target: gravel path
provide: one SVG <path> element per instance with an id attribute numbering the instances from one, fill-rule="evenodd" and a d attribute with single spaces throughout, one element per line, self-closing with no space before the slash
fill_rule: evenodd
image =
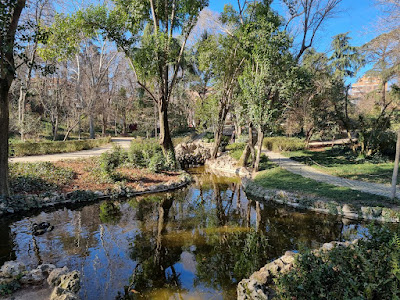
<path id="1" fill-rule="evenodd" d="M 278 153 L 266 150 L 261 151 L 266 155 L 267 155 L 270 161 L 277 164 L 286 170 L 295 174 L 321 182 L 331 184 L 336 186 L 347 187 L 351 189 L 360 191 L 381 196 L 390 197 L 390 185 L 380 184 L 367 182 L 356 180 L 352 180 L 334 176 L 327 174 L 316 169 L 310 166 L 305 165 L 301 163 L 297 162 Z M 397 187 L 397 194 L 398 196 L 400 191 Z"/>
<path id="2" fill-rule="evenodd" d="M 120 145 L 124 149 L 129 148 L 130 143 L 134 138 L 119 137 L 117 138 L 112 138 L 112 143 L 96 148 L 75 152 L 54 154 L 33 156 L 18 157 L 10 158 L 8 162 L 43 162 L 45 161 L 50 162 L 54 162 L 63 160 L 85 158 L 94 156 L 98 156 L 107 151 L 112 149 L 112 144 Z"/>

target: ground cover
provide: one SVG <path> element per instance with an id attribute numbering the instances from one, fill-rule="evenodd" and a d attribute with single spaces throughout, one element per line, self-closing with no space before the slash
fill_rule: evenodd
<path id="1" fill-rule="evenodd" d="M 351 179 L 384 184 L 390 184 L 393 170 L 393 162 L 386 158 L 385 157 L 377 156 L 367 159 L 359 157 L 349 149 L 338 147 L 327 148 L 322 151 L 304 150 L 291 151 L 283 152 L 282 154 L 296 161 L 309 165 L 329 174 L 340 177 Z"/>

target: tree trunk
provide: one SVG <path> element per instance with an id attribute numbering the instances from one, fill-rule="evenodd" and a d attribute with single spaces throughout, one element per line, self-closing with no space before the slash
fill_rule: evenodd
<path id="1" fill-rule="evenodd" d="M 19 125 L 20 137 L 22 141 L 25 141 L 25 126 L 24 122 L 25 118 L 25 109 L 26 95 L 26 91 L 21 84 L 20 91 L 20 95 L 18 101 L 18 115 Z"/>
<path id="2" fill-rule="evenodd" d="M 225 105 L 221 104 L 219 110 L 218 118 L 217 127 L 214 132 L 214 146 L 212 151 L 211 158 L 216 158 L 217 156 L 219 147 L 222 139 L 223 131 L 227 114 L 228 113 L 228 109 Z"/>
<path id="3" fill-rule="evenodd" d="M 399 129 L 397 136 L 396 150 L 394 166 L 392 178 L 391 198 L 392 199 L 394 199 L 396 196 L 396 190 L 398 173 L 400 154 L 400 131 Z"/>
<path id="4" fill-rule="evenodd" d="M 160 137 L 160 144 L 163 150 L 163 153 L 166 158 L 168 156 L 166 155 L 171 155 L 170 153 L 174 154 L 173 155 L 174 160 L 175 158 L 175 152 L 170 133 L 168 118 L 168 106 L 162 98 L 159 102 L 159 115 Z"/>
<path id="5" fill-rule="evenodd" d="M 9 130 L 9 108 L 8 95 L 10 84 L 7 79 L 0 79 L 0 196 L 9 196 L 8 169 L 8 160 L 9 150 L 8 146 Z"/>
<path id="6" fill-rule="evenodd" d="M 95 139 L 95 135 L 94 122 L 94 118 L 92 114 L 90 114 L 89 119 L 89 127 L 90 135 L 90 139 Z"/>
<path id="7" fill-rule="evenodd" d="M 260 127 L 258 129 L 258 135 L 257 144 L 258 142 L 257 149 L 256 159 L 255 162 L 253 172 L 254 173 L 258 172 L 260 163 L 260 159 L 261 155 L 263 141 L 264 137 L 264 133 Z"/>
<path id="8" fill-rule="evenodd" d="M 106 113 L 103 113 L 102 116 L 102 135 L 103 137 L 106 136 L 107 124 L 107 118 Z"/>
<path id="9" fill-rule="evenodd" d="M 250 156 L 251 154 L 252 156 L 252 165 L 254 165 L 254 160 L 255 160 L 254 156 L 255 152 L 254 148 L 255 142 L 253 136 L 253 127 L 251 123 L 249 125 L 249 132 L 248 143 L 247 143 L 239 162 L 239 166 L 244 167 L 248 166 L 247 165 L 248 160 Z"/>

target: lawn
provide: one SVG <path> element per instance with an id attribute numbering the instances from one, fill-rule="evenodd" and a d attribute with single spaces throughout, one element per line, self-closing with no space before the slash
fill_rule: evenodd
<path id="1" fill-rule="evenodd" d="M 346 150 L 341 148 L 328 148 L 324 151 L 317 151 L 303 150 L 287 152 L 283 152 L 282 154 L 292 159 L 314 167 L 324 172 L 335 176 L 352 179 L 377 183 L 390 184 L 393 170 L 393 162 L 386 160 L 381 157 L 377 158 L 367 159 L 360 158 L 353 154 L 350 150 Z"/>
<path id="2" fill-rule="evenodd" d="M 355 205 L 384 206 L 393 206 L 395 203 L 388 198 L 352 190 L 349 188 L 343 187 L 339 187 L 332 185 L 315 181 L 287 171 L 277 166 L 271 168 L 263 171 L 258 174 L 254 180 L 258 184 L 266 188 L 284 190 L 290 192 L 296 192 L 304 195 L 308 195 L 329 200 L 334 200 L 340 203 L 351 203 Z"/>

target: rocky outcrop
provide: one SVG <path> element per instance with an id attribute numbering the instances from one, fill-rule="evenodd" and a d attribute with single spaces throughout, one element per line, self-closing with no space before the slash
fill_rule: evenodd
<path id="1" fill-rule="evenodd" d="M 50 300 L 78 300 L 79 298 L 78 293 L 80 289 L 80 274 L 76 271 L 69 271 L 68 267 L 58 268 L 52 264 L 43 264 L 32 270 L 26 270 L 26 267 L 23 263 L 15 261 L 11 261 L 4 263 L 0 270 L 0 285 L 7 287 L 9 291 L 14 291 L 19 288 L 31 290 L 33 286 L 48 286 L 53 289 Z"/>
<path id="2" fill-rule="evenodd" d="M 211 157 L 212 144 L 208 143 L 204 143 L 200 141 L 189 143 L 184 143 L 180 144 L 175 147 L 175 152 L 177 161 L 179 162 L 182 168 L 186 168 L 191 167 L 204 165 L 207 159 Z"/>
<path id="3" fill-rule="evenodd" d="M 271 201 L 282 204 L 301 209 L 306 209 L 320 213 L 336 215 L 339 215 L 349 219 L 356 220 L 362 219 L 367 220 L 373 220 L 382 222 L 399 223 L 400 221 L 400 212 L 399 208 L 379 207 L 357 206 L 350 204 L 342 204 L 335 201 L 330 201 L 326 199 L 319 199 L 312 196 L 303 195 L 298 193 L 294 193 L 281 190 L 273 190 L 262 187 L 249 178 L 243 178 L 242 183 L 246 193 L 260 198 L 264 198 L 267 201 Z"/>
<path id="4" fill-rule="evenodd" d="M 56 193 L 48 193 L 40 195 L 15 195 L 11 197 L 0 197 L 0 216 L 10 214 L 53 206 L 75 203 L 81 203 L 113 198 L 126 197 L 132 197 L 145 194 L 164 192 L 182 188 L 191 182 L 191 177 L 187 172 L 183 172 L 177 181 L 170 181 L 146 187 L 139 187 L 135 189 L 126 186 L 122 183 L 120 184 L 116 184 L 114 188 L 106 191 L 88 191 L 78 190 L 71 192 L 62 194 Z M 52 230 L 52 226 L 45 224 L 36 224 L 38 229 L 37 233 L 40 235 Z"/>
<path id="5" fill-rule="evenodd" d="M 224 175 L 236 175 L 242 177 L 251 177 L 251 172 L 246 168 L 237 166 L 237 161 L 227 154 L 225 153 L 216 159 L 208 160 L 207 159 L 206 165 L 207 169 L 213 172 L 214 173 L 216 173 Z"/>
<path id="6" fill-rule="evenodd" d="M 275 292 L 273 288 L 273 281 L 279 274 L 283 274 L 293 269 L 295 261 L 296 255 L 300 255 L 288 250 L 283 256 L 269 263 L 262 268 L 251 275 L 250 278 L 240 281 L 237 288 L 237 300 L 264 300 L 273 299 L 275 296 Z M 329 251 L 336 247 L 343 247 L 354 246 L 359 240 L 355 240 L 352 242 L 335 242 L 326 243 L 320 248 L 313 251 L 317 256 L 319 251 Z"/>

